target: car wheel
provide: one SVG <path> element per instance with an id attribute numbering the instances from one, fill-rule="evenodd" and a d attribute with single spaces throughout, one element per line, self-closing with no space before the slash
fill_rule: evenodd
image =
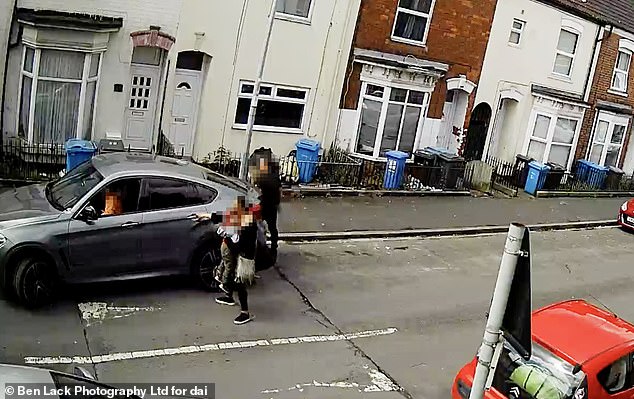
<path id="1" fill-rule="evenodd" d="M 211 292 L 219 292 L 219 284 L 215 277 L 215 273 L 216 267 L 221 263 L 221 255 L 219 246 L 215 248 L 211 243 L 197 249 L 194 256 L 192 258 L 192 273 L 202 289 Z"/>
<path id="2" fill-rule="evenodd" d="M 57 276 L 53 267 L 43 259 L 38 257 L 28 256 L 19 261 L 13 277 L 13 288 L 18 299 L 21 303 L 30 308 L 36 308 L 54 302 L 56 290 Z"/>

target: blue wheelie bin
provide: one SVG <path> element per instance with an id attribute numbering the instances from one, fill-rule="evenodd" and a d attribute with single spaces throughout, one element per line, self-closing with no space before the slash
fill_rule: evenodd
<path id="1" fill-rule="evenodd" d="M 531 161 L 528 165 L 529 168 L 526 180 L 525 191 L 526 192 L 534 196 L 538 190 L 542 189 L 546 180 L 550 167 L 536 161 Z"/>
<path id="2" fill-rule="evenodd" d="M 609 170 L 609 168 L 599 165 L 595 163 L 591 163 L 587 174 L 586 183 L 593 189 L 600 189 L 604 188 Z"/>
<path id="3" fill-rule="evenodd" d="M 296 158 L 298 163 L 299 179 L 300 183 L 310 183 L 314 177 L 317 167 L 319 158 L 320 144 L 316 141 L 308 139 L 301 139 L 296 144 Z"/>
<path id="4" fill-rule="evenodd" d="M 390 151 L 386 153 L 387 162 L 384 177 L 384 182 L 383 187 L 387 190 L 394 190 L 400 188 L 403 179 L 406 161 L 409 157 L 409 154 L 399 151 Z"/>
<path id="5" fill-rule="evenodd" d="M 97 151 L 96 145 L 91 141 L 79 139 L 70 139 L 65 143 L 66 157 L 66 173 L 79 165 L 91 159 Z"/>

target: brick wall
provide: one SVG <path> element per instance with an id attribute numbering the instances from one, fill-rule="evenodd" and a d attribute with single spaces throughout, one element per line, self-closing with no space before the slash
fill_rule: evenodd
<path id="1" fill-rule="evenodd" d="M 461 74 L 466 75 L 469 80 L 478 83 L 495 8 L 496 0 L 436 0 L 426 47 L 411 45 L 395 42 L 390 39 L 394 23 L 398 0 L 362 0 L 354 43 L 354 47 L 402 55 L 410 54 L 421 59 L 446 63 L 451 66 L 445 78 L 451 78 Z M 437 85 L 431 100 L 429 118 L 442 118 L 446 87 L 443 79 Z M 349 89 L 343 101 L 345 109 L 356 108 L 359 91 L 359 68 L 355 68 L 349 79 Z M 473 93 L 470 98 L 469 111 L 475 97 Z M 468 122 L 469 113 L 466 118 Z"/>
<path id="2" fill-rule="evenodd" d="M 593 105 L 586 112 L 580 133 L 575 159 L 581 159 L 585 158 L 586 153 L 592 133 L 594 121 L 597 111 L 595 106 L 597 101 L 602 100 L 634 107 L 634 62 L 631 63 L 628 79 L 628 96 L 626 97 L 609 93 L 611 86 L 614 68 L 619 48 L 619 42 L 622 38 L 617 34 L 606 31 L 603 37 L 597 65 L 588 102 Z M 626 149 L 631 136 L 632 128 L 630 123 L 623 148 Z M 625 158 L 626 151 L 622 151 L 621 157 L 619 165 L 621 166 Z"/>

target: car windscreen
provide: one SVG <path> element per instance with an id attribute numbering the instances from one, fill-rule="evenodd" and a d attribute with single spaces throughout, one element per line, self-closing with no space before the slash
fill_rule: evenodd
<path id="1" fill-rule="evenodd" d="M 570 364 L 533 341 L 532 357 L 528 360 L 524 359 L 511 345 L 505 343 L 494 375 L 493 386 L 507 397 L 519 397 L 519 399 L 572 399 L 584 382 L 585 374 L 581 371 L 573 373 L 574 367 Z"/>
<path id="2" fill-rule="evenodd" d="M 61 210 L 72 208 L 75 204 L 91 190 L 101 182 L 104 178 L 94 166 L 92 162 L 88 161 L 78 166 L 63 177 L 47 186 L 47 197 L 53 206 Z"/>

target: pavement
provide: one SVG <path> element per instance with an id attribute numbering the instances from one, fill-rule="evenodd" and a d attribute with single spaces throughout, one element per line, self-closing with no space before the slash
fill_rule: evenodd
<path id="1" fill-rule="evenodd" d="M 306 197 L 288 200 L 282 203 L 278 222 L 280 233 L 368 231 L 377 230 L 384 231 L 393 230 L 432 229 L 485 226 L 507 226 L 512 222 L 519 222 L 528 225 L 548 223 L 560 223 L 603 220 L 615 220 L 620 206 L 627 198 L 542 198 L 538 199 L 522 197 L 515 198 L 435 197 Z"/>
<path id="2" fill-rule="evenodd" d="M 257 319 L 243 327 L 231 324 L 239 310 L 214 304 L 212 296 L 194 288 L 186 279 L 163 279 L 69 288 L 62 302 L 36 312 L 24 310 L 0 298 L 0 362 L 19 363 L 42 361 L 61 371 L 73 367 L 64 361 L 87 362 L 100 381 L 110 383 L 175 382 L 216 383 L 217 398 L 309 398 L 446 399 L 457 370 L 474 356 L 483 333 L 485 320 L 506 236 L 500 234 L 488 236 L 291 244 L 281 244 L 278 268 L 262 272 L 262 278 L 250 291 L 251 308 Z M 605 305 L 624 318 L 634 322 L 633 294 L 634 270 L 630 263 L 634 256 L 633 235 L 614 227 L 594 230 L 532 233 L 534 308 L 569 298 L 585 298 Z"/>

